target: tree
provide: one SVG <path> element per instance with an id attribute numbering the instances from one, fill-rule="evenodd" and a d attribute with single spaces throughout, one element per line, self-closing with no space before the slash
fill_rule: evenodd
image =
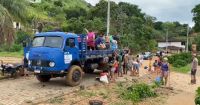
<path id="1" fill-rule="evenodd" d="M 21 1 L 20 3 L 18 0 L 0 0 L 0 38 L 1 36 L 0 41 L 0 45 L 4 43 L 6 43 L 10 45 L 11 45 L 11 44 L 14 40 L 14 32 L 15 32 L 13 28 L 13 20 L 24 22 L 25 18 L 26 10 L 26 1 L 22 0 Z"/>
<path id="2" fill-rule="evenodd" d="M 192 9 L 193 16 L 193 20 L 195 23 L 194 29 L 196 32 L 200 32 L 200 4 L 199 4 L 195 6 L 196 7 Z"/>

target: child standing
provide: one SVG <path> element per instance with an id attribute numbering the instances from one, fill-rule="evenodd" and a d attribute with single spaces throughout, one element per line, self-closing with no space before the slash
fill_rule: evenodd
<path id="1" fill-rule="evenodd" d="M 154 70 L 158 76 L 159 72 L 159 67 L 158 60 L 154 60 L 156 61 L 153 63 Z"/>
<path id="2" fill-rule="evenodd" d="M 111 80 L 114 81 L 115 81 L 116 76 L 115 75 L 116 70 L 117 72 L 118 65 L 119 61 L 118 63 L 118 58 L 116 56 L 112 65 L 111 72 Z"/>
<path id="3" fill-rule="evenodd" d="M 122 53 L 121 53 L 119 54 L 118 55 L 118 59 L 119 63 L 118 68 L 118 75 L 119 77 L 123 77 L 123 68 L 122 64 L 123 66 Z"/>
<path id="4" fill-rule="evenodd" d="M 149 71 L 153 70 L 152 69 L 152 58 L 150 58 L 149 61 Z"/>

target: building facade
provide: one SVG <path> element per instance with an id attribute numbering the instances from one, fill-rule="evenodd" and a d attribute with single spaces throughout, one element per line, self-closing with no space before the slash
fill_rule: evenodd
<path id="1" fill-rule="evenodd" d="M 41 0 L 29 0 L 29 2 L 34 3 L 41 3 Z"/>

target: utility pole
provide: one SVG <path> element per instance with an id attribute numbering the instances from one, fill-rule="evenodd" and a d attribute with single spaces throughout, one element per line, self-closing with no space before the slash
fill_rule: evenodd
<path id="1" fill-rule="evenodd" d="M 107 17 L 107 36 L 108 36 L 110 32 L 109 33 L 110 27 L 110 0 L 108 0 L 108 4 Z"/>
<path id="2" fill-rule="evenodd" d="M 168 30 L 167 28 L 166 37 L 166 53 L 168 50 Z"/>
<path id="3" fill-rule="evenodd" d="M 186 52 L 188 52 L 188 48 L 189 40 L 188 38 L 189 34 L 189 26 L 188 24 L 187 31 L 187 41 L 186 48 Z"/>

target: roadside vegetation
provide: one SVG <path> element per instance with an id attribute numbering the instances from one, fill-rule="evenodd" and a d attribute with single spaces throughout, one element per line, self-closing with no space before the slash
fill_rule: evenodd
<path id="1" fill-rule="evenodd" d="M 148 76 L 146 76 L 136 81 L 131 78 L 124 79 L 123 81 L 116 81 L 116 83 L 104 84 L 98 83 L 93 86 L 88 87 L 83 89 L 80 86 L 80 90 L 78 89 L 75 91 L 71 93 L 67 94 L 57 97 L 52 98 L 45 102 L 42 103 L 47 104 L 58 104 L 62 105 L 71 104 L 79 105 L 83 104 L 85 105 L 91 101 L 93 100 L 97 100 L 102 101 L 102 102 L 107 104 L 108 105 L 120 105 L 124 104 L 129 105 L 137 104 L 139 105 L 144 102 L 149 104 L 148 105 L 154 104 L 152 103 L 156 101 L 154 101 L 148 102 L 151 100 L 155 100 L 160 101 L 162 100 L 158 97 L 164 95 L 165 91 L 164 89 L 160 87 L 161 85 L 160 83 L 156 82 L 154 82 L 153 78 L 151 79 L 148 78 Z M 147 82 L 149 83 L 149 81 L 153 81 L 149 84 L 147 84 Z"/>
<path id="2" fill-rule="evenodd" d="M 169 62 L 172 66 L 172 70 L 178 72 L 184 73 L 188 73 L 190 71 L 191 67 L 190 68 L 191 65 L 190 64 L 192 61 L 192 54 L 190 53 L 179 53 L 181 54 L 176 54 L 168 57 L 169 61 Z"/>
<path id="3" fill-rule="evenodd" d="M 200 105 L 200 87 L 198 87 L 197 91 L 196 89 L 196 94 L 195 103 L 196 105 Z"/>
<path id="4" fill-rule="evenodd" d="M 13 57 L 22 58 L 23 56 L 23 51 L 21 50 L 17 52 L 7 52 L 3 51 L 5 52 L 0 52 L 0 57 Z"/>

